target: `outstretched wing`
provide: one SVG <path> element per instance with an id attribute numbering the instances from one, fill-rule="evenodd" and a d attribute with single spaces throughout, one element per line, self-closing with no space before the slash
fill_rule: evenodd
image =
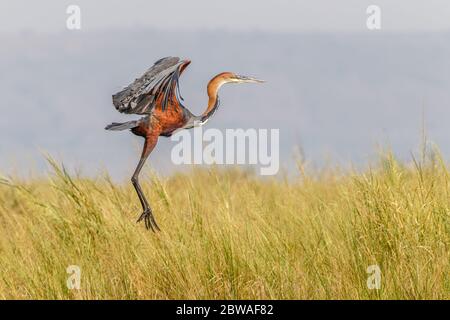
<path id="1" fill-rule="evenodd" d="M 161 100 L 162 110 L 165 110 L 169 101 L 180 103 L 180 99 L 183 100 L 179 91 L 178 80 L 181 73 L 190 61 L 182 61 L 177 57 L 167 57 L 156 61 L 154 65 L 146 71 L 143 75 L 121 91 L 112 96 L 114 106 L 119 112 L 129 114 L 149 114 L 155 106 L 157 101 Z"/>

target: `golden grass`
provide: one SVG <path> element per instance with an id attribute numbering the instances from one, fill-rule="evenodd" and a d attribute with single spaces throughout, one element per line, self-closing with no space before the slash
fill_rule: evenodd
<path id="1" fill-rule="evenodd" d="M 162 232 L 154 234 L 135 222 L 141 210 L 138 200 L 130 183 L 114 184 L 106 175 L 93 179 L 72 177 L 52 160 L 53 172 L 48 178 L 23 180 L 10 178 L 0 183 L 0 298 L 27 299 L 348 299 L 450 299 L 450 170 L 439 157 L 405 166 L 388 155 L 382 158 L 379 165 L 364 172 L 342 173 L 336 170 L 304 174 L 296 180 L 287 181 L 280 179 L 264 180 L 240 170 L 199 170 L 162 179 L 152 175 L 150 179 L 142 179 L 144 191 L 151 201 Z M 68 290 L 66 267 L 77 264 L 81 269 L 81 290 Z M 382 272 L 380 290 L 367 289 L 368 265 L 378 265 Z"/>

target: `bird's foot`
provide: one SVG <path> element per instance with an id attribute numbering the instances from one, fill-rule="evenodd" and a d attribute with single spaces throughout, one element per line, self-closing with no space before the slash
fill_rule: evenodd
<path id="1" fill-rule="evenodd" d="M 145 225 L 146 229 L 151 229 L 153 232 L 160 231 L 160 229 L 155 220 L 151 209 L 149 208 L 145 209 L 144 210 L 144 211 L 138 219 L 137 222 L 139 222 L 142 220 L 144 220 Z"/>

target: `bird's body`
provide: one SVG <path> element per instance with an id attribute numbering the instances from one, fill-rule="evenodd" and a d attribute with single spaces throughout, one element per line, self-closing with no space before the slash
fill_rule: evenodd
<path id="1" fill-rule="evenodd" d="M 143 137 L 145 141 L 140 161 L 133 175 L 132 181 L 144 211 L 138 220 L 144 219 L 147 228 L 154 230 L 159 228 L 154 219 L 150 206 L 139 185 L 138 176 L 147 158 L 157 144 L 159 136 L 169 137 L 177 130 L 191 128 L 202 125 L 214 114 L 219 105 L 218 89 L 224 84 L 231 82 L 263 82 L 253 78 L 236 75 L 230 72 L 221 73 L 211 79 L 207 86 L 208 104 L 202 115 L 196 116 L 183 106 L 180 100 L 183 100 L 179 92 L 178 79 L 190 62 L 189 60 L 184 60 L 174 57 L 167 57 L 159 60 L 139 78 L 123 90 L 113 95 L 113 103 L 117 110 L 123 113 L 145 115 L 141 119 L 122 123 L 113 123 L 104 128 L 108 130 L 122 130 L 129 129 L 136 135 Z"/>

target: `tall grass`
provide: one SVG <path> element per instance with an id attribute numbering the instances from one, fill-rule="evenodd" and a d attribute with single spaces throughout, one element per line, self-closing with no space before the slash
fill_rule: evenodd
<path id="1" fill-rule="evenodd" d="M 143 189 L 150 199 L 162 232 L 154 234 L 135 222 L 140 212 L 139 202 L 130 183 L 116 184 L 106 175 L 93 179 L 70 176 L 63 167 L 50 160 L 53 169 L 48 178 L 21 179 L 4 179 L 0 181 L 0 298 L 29 299 L 169 299 L 177 298 L 217 299 L 450 299 L 450 170 L 439 156 L 413 161 L 411 165 L 402 164 L 388 154 L 381 157 L 379 164 L 363 172 L 344 172 L 336 169 L 307 173 L 300 165 L 301 178 L 294 180 L 262 180 L 242 170 L 199 170 L 162 179 L 153 175 L 143 180 Z M 66 269 L 70 264 L 81 267 L 81 289 L 68 290 Z M 367 268 L 377 264 L 382 272 L 380 290 L 369 289 Z"/>

